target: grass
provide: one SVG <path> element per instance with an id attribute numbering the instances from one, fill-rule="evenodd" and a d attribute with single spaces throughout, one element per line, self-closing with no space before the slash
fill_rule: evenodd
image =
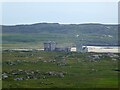
<path id="1" fill-rule="evenodd" d="M 118 69 L 118 59 L 115 61 L 111 60 L 113 59 L 109 57 L 103 57 L 96 61 L 90 62 L 91 58 L 89 58 L 87 57 L 93 55 L 93 53 L 76 53 L 58 52 L 43 52 L 45 51 L 37 52 L 8 52 L 4 51 L 3 54 L 3 72 L 9 72 L 12 70 L 16 70 L 20 69 L 25 70 L 39 70 L 42 72 L 47 72 L 51 71 L 60 72 L 66 72 L 65 76 L 61 78 L 59 77 L 48 77 L 44 79 L 42 78 L 40 78 L 36 80 L 32 79 L 20 81 L 14 81 L 14 79 L 12 78 L 10 78 L 3 80 L 3 85 L 2 83 L 3 88 L 117 88 L 118 86 L 118 73 L 120 73 L 113 70 Z M 9 61 L 14 62 L 17 60 L 21 60 L 31 61 L 31 62 L 26 63 L 22 62 L 20 64 L 16 65 L 12 65 L 4 64 Z M 58 65 L 58 63 L 62 63 L 64 62 L 63 58 L 67 64 L 62 66 Z M 58 62 L 43 62 L 44 60 L 48 61 L 52 60 L 56 60 Z M 32 61 L 35 61 L 37 60 L 41 60 L 40 61 L 36 63 L 32 63 Z M 105 55 L 103 54 L 102 54 L 103 56 Z"/>
<path id="2" fill-rule="evenodd" d="M 13 34 L 7 33 L 9 34 L 5 33 L 7 34 L 2 34 L 2 46 L 5 48 L 43 48 L 43 42 L 48 41 L 54 41 L 58 43 L 58 46 L 66 47 L 74 45 L 77 43 L 78 44 L 99 44 L 97 45 L 101 44 L 100 45 L 102 44 L 103 45 L 107 43 L 110 44 L 116 43 L 118 41 L 117 38 L 118 37 L 108 38 L 110 37 L 105 37 L 101 38 L 101 35 L 95 35 L 87 34 L 89 35 L 77 33 L 79 34 L 79 38 L 78 36 L 77 38 L 75 33 L 71 34 L 66 34 L 50 33 L 38 33 L 26 34 L 28 35 L 24 34 L 16 34 L 18 33 Z"/>

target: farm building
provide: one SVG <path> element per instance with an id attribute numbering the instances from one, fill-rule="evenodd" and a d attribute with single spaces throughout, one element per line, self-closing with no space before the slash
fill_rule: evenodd
<path id="1" fill-rule="evenodd" d="M 77 50 L 77 48 L 75 47 L 71 47 L 70 50 L 72 52 L 76 52 Z"/>
<path id="2" fill-rule="evenodd" d="M 103 53 L 119 53 L 120 47 L 116 46 L 82 46 L 83 53 L 84 52 L 90 52 Z"/>
<path id="3" fill-rule="evenodd" d="M 47 41 L 49 42 L 45 42 L 44 45 L 44 51 L 60 51 L 69 52 L 70 50 L 71 49 L 67 47 L 65 48 L 56 47 L 56 45 L 57 47 L 56 42 L 52 41 Z"/>
<path id="4" fill-rule="evenodd" d="M 53 41 L 47 41 L 49 42 L 45 42 L 44 45 L 44 51 L 55 51 L 56 45 L 57 44 Z"/>

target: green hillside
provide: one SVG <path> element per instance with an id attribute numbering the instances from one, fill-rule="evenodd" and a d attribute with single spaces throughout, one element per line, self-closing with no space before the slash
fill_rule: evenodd
<path id="1" fill-rule="evenodd" d="M 117 25 L 112 25 L 94 24 L 67 24 L 49 23 L 36 23 L 38 24 L 24 25 L 6 26 L 2 26 L 2 33 L 3 47 L 19 47 L 17 48 L 23 47 L 40 48 L 38 47 L 42 48 L 43 46 L 43 42 L 51 40 L 57 42 L 59 46 L 69 46 L 83 44 L 88 45 L 86 44 L 93 45 L 117 45 L 118 43 L 118 30 Z"/>

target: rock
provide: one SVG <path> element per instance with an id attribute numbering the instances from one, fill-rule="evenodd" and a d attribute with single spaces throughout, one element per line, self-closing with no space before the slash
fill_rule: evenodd
<path id="1" fill-rule="evenodd" d="M 63 73 L 59 73 L 59 77 L 63 78 L 64 76 L 64 74 Z"/>
<path id="2" fill-rule="evenodd" d="M 7 73 L 4 72 L 2 75 L 2 79 L 7 79 L 8 77 Z"/>
<path id="3" fill-rule="evenodd" d="M 25 80 L 22 78 L 16 78 L 14 80 L 18 81 L 21 80 Z"/>
<path id="4" fill-rule="evenodd" d="M 112 58 L 113 61 L 116 61 L 118 59 Z"/>

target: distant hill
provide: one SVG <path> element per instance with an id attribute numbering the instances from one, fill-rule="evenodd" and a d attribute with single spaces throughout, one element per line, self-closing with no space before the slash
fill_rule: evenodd
<path id="1" fill-rule="evenodd" d="M 96 24 L 91 23 L 85 24 L 68 24 L 50 23 L 35 23 L 37 24 L 23 25 L 6 26 L 4 25 L 2 26 L 3 40 L 3 44 L 7 44 L 12 42 L 15 43 L 19 43 L 21 42 L 26 43 L 30 42 L 35 43 L 43 43 L 44 41 L 53 40 L 57 42 L 62 44 L 67 43 L 69 46 L 69 43 L 76 44 L 83 44 L 106 45 L 117 45 L 118 43 L 118 25 L 114 25 Z"/>
<path id="2" fill-rule="evenodd" d="M 108 34 L 112 35 L 116 34 L 117 30 L 117 25 L 111 25 L 95 24 L 67 24 L 51 23 L 38 23 L 36 24 L 26 25 L 22 25 L 8 26 L 4 26 L 2 27 L 3 31 L 3 33 L 41 33 L 45 32 L 52 33 L 59 33 L 63 34 L 61 33 L 66 34 L 64 33 L 68 34 L 77 33 L 82 33 L 87 34 L 87 33 L 91 34 L 89 33 L 96 34 L 105 34 L 110 35 Z"/>

